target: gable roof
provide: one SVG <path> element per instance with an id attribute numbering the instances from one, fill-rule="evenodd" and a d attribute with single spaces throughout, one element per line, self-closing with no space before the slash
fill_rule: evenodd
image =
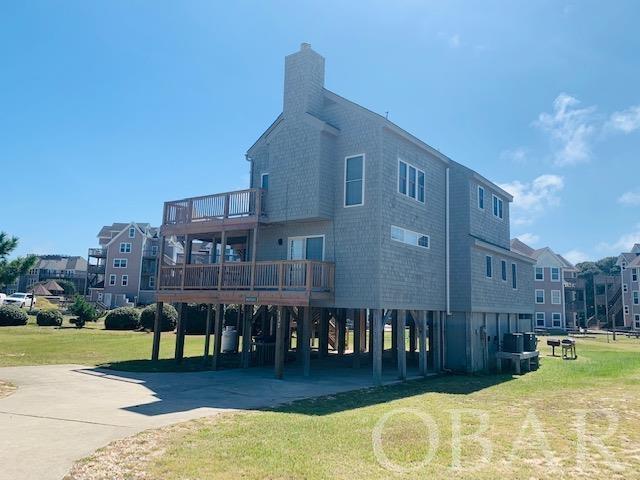
<path id="1" fill-rule="evenodd" d="M 545 253 L 549 254 L 553 257 L 567 270 L 577 270 L 575 266 L 561 255 L 556 253 L 549 247 L 543 247 L 539 249 L 534 249 L 517 238 L 511 239 L 511 249 L 518 252 L 529 256 L 537 260 Z"/>
<path id="2" fill-rule="evenodd" d="M 87 260 L 79 256 L 55 255 L 40 255 L 34 268 L 40 269 L 53 270 L 71 270 L 86 271 L 87 267 Z"/>
<path id="3" fill-rule="evenodd" d="M 524 254 L 531 257 L 535 250 L 517 238 L 513 238 L 510 243 L 511 247 L 511 250 Z"/>

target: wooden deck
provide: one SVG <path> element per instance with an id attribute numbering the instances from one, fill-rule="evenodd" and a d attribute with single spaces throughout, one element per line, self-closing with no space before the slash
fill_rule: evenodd
<path id="1" fill-rule="evenodd" d="M 161 235 L 190 235 L 231 230 L 250 229 L 255 227 L 264 217 L 263 204 L 264 190 L 256 188 L 189 198 L 180 200 L 165 202 L 164 207 Z"/>

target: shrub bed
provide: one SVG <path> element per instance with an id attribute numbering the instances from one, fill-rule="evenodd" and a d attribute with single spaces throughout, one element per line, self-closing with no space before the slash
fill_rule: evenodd
<path id="1" fill-rule="evenodd" d="M 206 332 L 206 326 L 207 308 L 206 304 L 188 304 L 187 307 L 185 319 L 185 333 L 193 335 L 204 335 Z"/>
<path id="2" fill-rule="evenodd" d="M 161 331 L 172 331 L 175 329 L 178 316 L 176 309 L 171 304 L 163 304 L 163 308 L 161 322 Z M 140 316 L 140 321 L 141 327 L 148 330 L 153 330 L 154 328 L 156 311 L 156 304 L 153 304 L 146 307 L 142 312 Z"/>
<path id="3" fill-rule="evenodd" d="M 140 327 L 140 312 L 134 308 L 130 307 L 119 307 L 109 312 L 106 317 L 105 322 L 105 330 L 134 330 Z"/>
<path id="4" fill-rule="evenodd" d="M 9 305 L 0 306 L 0 326 L 17 326 L 26 325 L 28 320 L 28 315 L 21 309 L 17 307 Z"/>
<path id="5" fill-rule="evenodd" d="M 63 317 L 61 313 L 57 310 L 42 310 L 37 313 L 36 319 L 37 325 L 42 326 L 61 326 L 63 321 Z"/>

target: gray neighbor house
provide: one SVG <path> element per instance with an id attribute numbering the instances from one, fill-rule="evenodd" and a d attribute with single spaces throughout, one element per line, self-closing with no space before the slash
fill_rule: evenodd
<path id="1" fill-rule="evenodd" d="M 185 252 L 180 263 L 166 262 L 162 252 L 158 278 L 157 302 L 209 304 L 212 320 L 216 311 L 213 364 L 220 357 L 221 314 L 227 304 L 242 305 L 237 324 L 242 335 L 242 366 L 248 366 L 273 341 L 276 376 L 281 377 L 295 330 L 297 357 L 309 375 L 312 358 L 324 358 L 332 342 L 340 355 L 345 353 L 347 324 L 353 325 L 353 363 L 371 362 L 375 381 L 380 382 L 385 348 L 384 323 L 392 324 L 391 358 L 400 378 L 406 377 L 407 358 L 416 361 L 420 373 L 445 370 L 471 372 L 492 370 L 503 333 L 533 330 L 535 259 L 510 249 L 509 207 L 511 195 L 478 173 L 454 161 L 381 116 L 324 88 L 325 59 L 303 42 L 299 51 L 286 57 L 283 111 L 246 153 L 251 167 L 251 185 L 245 190 L 165 202 L 160 248 L 163 252 L 168 242 L 180 244 Z M 184 335 L 179 323 L 175 357 L 182 359 Z M 160 333 L 156 328 L 152 357 L 157 358 Z M 410 328 L 409 349 L 405 345 L 405 328 Z"/>

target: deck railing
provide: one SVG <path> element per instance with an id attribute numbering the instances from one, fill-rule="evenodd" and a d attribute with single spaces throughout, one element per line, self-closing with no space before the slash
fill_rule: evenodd
<path id="1" fill-rule="evenodd" d="M 167 225 L 189 224 L 190 223 L 216 221 L 247 217 L 259 217 L 262 213 L 262 201 L 264 193 L 263 189 L 247 189 L 237 191 L 190 198 L 175 201 L 165 202 L 163 223 Z"/>
<path id="2" fill-rule="evenodd" d="M 107 254 L 106 248 L 90 248 L 88 251 L 88 256 L 95 257 L 106 257 L 106 252 Z"/>
<path id="3" fill-rule="evenodd" d="M 334 283 L 334 264 L 326 262 L 301 260 L 292 261 L 266 261 L 254 263 L 248 262 L 231 262 L 222 264 L 195 264 L 168 266 L 160 267 L 159 284 L 159 290 L 288 290 L 324 292 L 333 291 Z"/>

